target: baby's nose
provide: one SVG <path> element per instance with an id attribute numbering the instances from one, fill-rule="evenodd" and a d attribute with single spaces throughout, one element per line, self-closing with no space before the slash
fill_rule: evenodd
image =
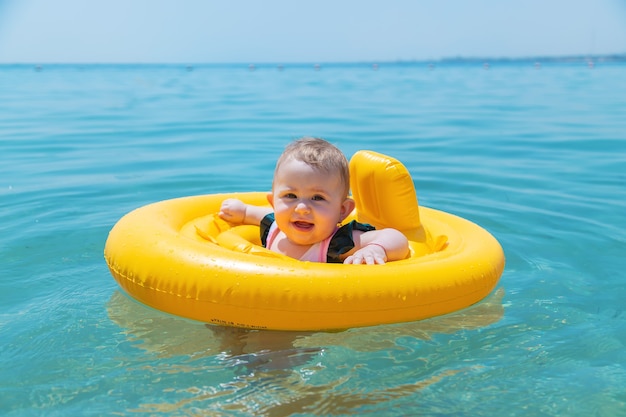
<path id="1" fill-rule="evenodd" d="M 296 211 L 299 212 L 307 212 L 309 211 L 309 207 L 308 206 L 305 202 L 301 201 L 296 205 Z"/>

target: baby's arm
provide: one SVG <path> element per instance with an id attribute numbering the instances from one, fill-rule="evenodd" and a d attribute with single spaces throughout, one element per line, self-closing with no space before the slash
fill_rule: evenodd
<path id="1" fill-rule="evenodd" d="M 350 255 L 344 260 L 344 264 L 384 264 L 385 262 L 405 259 L 408 255 L 409 251 L 408 240 L 405 235 L 395 229 L 387 228 L 388 229 L 375 230 L 367 232 L 355 232 L 354 236 L 355 247 Z"/>
<path id="2" fill-rule="evenodd" d="M 264 207 L 247 204 L 237 199 L 230 198 L 223 201 L 219 212 L 219 217 L 233 224 L 260 225 L 261 221 L 266 215 L 271 213 L 272 209 L 269 207 Z"/>

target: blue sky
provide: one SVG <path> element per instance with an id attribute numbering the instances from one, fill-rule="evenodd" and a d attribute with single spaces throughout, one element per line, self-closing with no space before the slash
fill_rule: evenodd
<path id="1" fill-rule="evenodd" d="M 164 63 L 239 63 L 334 62 L 416 60 L 432 60 L 451 57 L 526 57 L 626 53 L 626 0 L 384 0 L 321 0 L 315 1 L 277 0 L 0 0 L 0 63 L 105 63 L 109 62 Z"/>

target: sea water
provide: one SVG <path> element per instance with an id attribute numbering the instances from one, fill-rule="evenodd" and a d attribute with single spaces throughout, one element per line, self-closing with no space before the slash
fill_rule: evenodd
<path id="1" fill-rule="evenodd" d="M 626 63 L 598 63 L 593 68 L 583 63 L 451 63 L 430 66 L 420 63 L 268 66 L 224 65 L 131 65 L 0 66 L 0 411 L 3 416 L 200 415 L 233 416 L 331 415 L 626 416 Z M 102 255 L 108 232 L 123 214 L 148 203 L 181 196 L 221 192 L 268 190 L 276 157 L 290 140 L 305 135 L 321 136 L 338 145 L 349 157 L 358 149 L 370 149 L 399 158 L 412 174 L 420 204 L 457 214 L 483 226 L 501 242 L 508 262 L 497 288 L 487 299 L 463 311 L 430 320 L 345 330 L 333 333 L 256 331 L 210 326 L 153 310 L 126 297 L 110 275 Z"/>

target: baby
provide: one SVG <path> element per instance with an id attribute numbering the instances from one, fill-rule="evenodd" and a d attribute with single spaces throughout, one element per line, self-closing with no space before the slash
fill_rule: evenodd
<path id="1" fill-rule="evenodd" d="M 260 225 L 262 243 L 268 249 L 300 260 L 352 264 L 378 264 L 406 258 L 409 252 L 407 238 L 397 230 L 389 228 L 376 230 L 372 226 L 353 221 L 343 226 L 337 226 L 354 210 L 355 202 L 349 196 L 349 168 L 348 161 L 340 150 L 325 140 L 317 138 L 302 138 L 290 143 L 277 161 L 271 192 L 266 196 L 272 208 L 250 205 L 236 199 L 226 199 L 222 205 L 218 216 L 233 224 Z"/>

